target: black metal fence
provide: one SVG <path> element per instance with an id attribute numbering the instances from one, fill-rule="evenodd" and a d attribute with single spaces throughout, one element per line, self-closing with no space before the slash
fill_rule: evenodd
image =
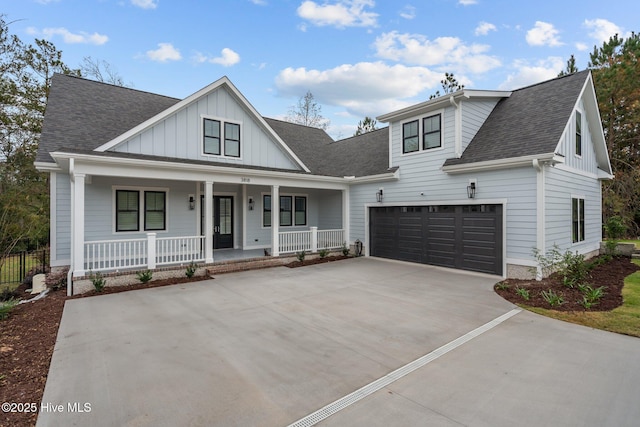
<path id="1" fill-rule="evenodd" d="M 44 272 L 49 263 L 49 249 L 47 248 L 32 250 L 25 250 L 7 255 L 0 258 L 0 285 L 13 284 L 20 284 L 25 278 L 29 272 Z"/>

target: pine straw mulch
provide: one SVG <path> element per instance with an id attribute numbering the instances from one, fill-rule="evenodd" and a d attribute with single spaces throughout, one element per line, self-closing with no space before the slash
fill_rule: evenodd
<path id="1" fill-rule="evenodd" d="M 623 304 L 622 289 L 624 285 L 624 279 L 629 275 L 639 270 L 639 266 L 631 262 L 628 257 L 616 257 L 608 261 L 596 266 L 589 273 L 585 283 L 593 288 L 604 287 L 604 295 L 590 309 L 585 309 L 580 303 L 583 299 L 583 295 L 576 285 L 572 288 L 564 286 L 561 275 L 554 274 L 540 281 L 530 280 L 508 279 L 495 285 L 494 290 L 504 298 L 515 304 L 551 309 L 559 311 L 610 311 Z M 560 305 L 552 307 L 542 296 L 542 291 L 550 290 L 563 297 L 564 302 Z M 529 291 L 530 298 L 527 300 L 517 293 L 516 288 L 522 288 Z"/>

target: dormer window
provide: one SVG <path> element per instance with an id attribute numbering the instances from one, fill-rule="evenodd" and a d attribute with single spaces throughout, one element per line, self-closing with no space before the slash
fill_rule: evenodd
<path id="1" fill-rule="evenodd" d="M 239 158 L 241 154 L 241 127 L 239 123 L 227 122 L 211 118 L 203 118 L 203 154 L 208 155 Z"/>
<path id="2" fill-rule="evenodd" d="M 405 154 L 428 150 L 442 147 L 442 112 L 425 117 L 420 120 L 409 121 L 402 124 L 402 152 Z"/>

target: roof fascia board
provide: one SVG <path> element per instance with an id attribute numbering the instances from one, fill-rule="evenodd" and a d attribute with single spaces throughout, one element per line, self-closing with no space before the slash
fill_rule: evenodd
<path id="1" fill-rule="evenodd" d="M 564 157 L 556 155 L 555 153 L 549 153 L 545 154 L 525 156 L 513 158 L 494 160 L 479 162 L 445 166 L 441 167 L 443 171 L 449 174 L 457 174 L 462 173 L 495 170 L 517 167 L 528 166 L 532 166 L 534 161 L 541 162 L 550 162 L 554 164 L 560 163 L 564 163 Z"/>
<path id="2" fill-rule="evenodd" d="M 34 167 L 35 165 L 36 170 L 43 172 L 61 172 L 62 168 L 56 163 L 44 162 L 34 162 Z"/>
<path id="3" fill-rule="evenodd" d="M 367 176 L 357 177 L 345 177 L 350 185 L 352 184 L 356 184 L 373 183 L 400 179 L 400 169 L 395 170 L 397 171 L 380 174 Z"/>
<path id="4" fill-rule="evenodd" d="M 100 156 L 95 156 L 88 154 L 83 154 L 59 152 L 54 152 L 49 154 L 56 160 L 67 160 L 74 159 L 77 165 L 79 161 L 99 165 L 110 165 L 116 168 L 120 166 L 127 167 L 143 168 L 147 167 L 168 170 L 203 173 L 221 173 L 238 176 L 263 176 L 271 178 L 294 178 L 301 181 L 321 181 L 331 183 L 346 183 L 344 177 L 335 177 L 319 175 L 305 174 L 293 172 L 274 171 L 220 166 L 170 162 L 153 160 L 128 158 L 120 158 Z"/>
<path id="5" fill-rule="evenodd" d="M 474 90 L 464 89 L 450 94 L 446 94 L 440 97 L 417 104 L 379 116 L 375 119 L 381 122 L 389 122 L 403 119 L 414 115 L 421 114 L 427 111 L 446 107 L 451 104 L 451 96 L 456 101 L 462 98 L 466 99 L 479 98 L 504 98 L 508 97 L 513 93 L 510 91 L 504 91 Z"/>
<path id="6" fill-rule="evenodd" d="M 241 104 L 243 104 L 260 124 L 277 142 L 290 157 L 306 172 L 311 171 L 290 148 L 284 142 L 266 122 L 263 118 L 231 82 L 225 75 L 223 77 L 203 88 L 167 109 L 161 112 L 142 123 L 95 149 L 95 151 L 104 152 L 113 148 L 147 129 L 206 95 L 224 86 L 228 87 Z"/>

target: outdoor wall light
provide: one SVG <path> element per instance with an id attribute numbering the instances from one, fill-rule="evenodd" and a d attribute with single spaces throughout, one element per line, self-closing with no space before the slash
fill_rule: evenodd
<path id="1" fill-rule="evenodd" d="M 376 198 L 377 202 L 382 202 L 383 200 L 383 190 L 381 187 L 376 193 Z"/>
<path id="2" fill-rule="evenodd" d="M 195 199 L 194 195 L 189 195 L 189 208 L 190 210 L 194 210 L 195 208 Z"/>
<path id="3" fill-rule="evenodd" d="M 476 183 L 475 181 L 471 181 L 467 187 L 467 190 L 468 198 L 475 198 L 476 190 Z"/>
<path id="4" fill-rule="evenodd" d="M 249 197 L 248 200 L 248 207 L 249 211 L 255 210 L 254 209 L 255 202 L 253 197 Z"/>

